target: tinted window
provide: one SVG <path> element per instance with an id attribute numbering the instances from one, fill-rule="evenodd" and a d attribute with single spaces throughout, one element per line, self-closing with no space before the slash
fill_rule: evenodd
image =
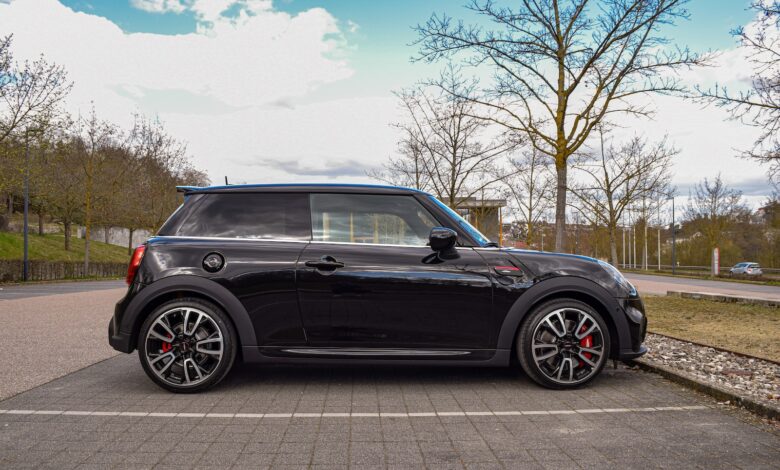
<path id="1" fill-rule="evenodd" d="M 311 194 L 311 215 L 313 240 L 318 241 L 425 246 L 428 242 L 428 237 L 432 227 L 439 225 L 426 209 L 412 196 L 349 194 Z"/>
<path id="2" fill-rule="evenodd" d="M 310 224 L 307 195 L 291 193 L 284 194 L 264 193 L 222 193 L 220 194 L 207 194 L 179 229 L 177 235 L 184 236 L 219 237 L 237 238 L 310 240 Z"/>

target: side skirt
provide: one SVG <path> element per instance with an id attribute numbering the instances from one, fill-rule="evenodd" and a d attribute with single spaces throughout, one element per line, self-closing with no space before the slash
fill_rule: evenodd
<path id="1" fill-rule="evenodd" d="M 249 347 L 242 348 L 244 362 L 251 363 L 284 364 L 313 364 L 352 365 L 356 364 L 399 365 L 485 366 L 504 367 L 510 364 L 511 351 L 502 349 L 496 350 L 448 350 L 426 349 L 364 348 L 266 347 Z"/>

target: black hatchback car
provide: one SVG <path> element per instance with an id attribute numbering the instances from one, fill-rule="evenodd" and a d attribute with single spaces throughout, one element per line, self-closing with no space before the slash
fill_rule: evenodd
<path id="1" fill-rule="evenodd" d="M 195 392 L 215 385 L 227 375 L 238 356 L 245 362 L 280 363 L 300 362 L 502 366 L 518 363 L 531 379 L 548 388 L 567 388 L 583 385 L 598 375 L 608 359 L 626 360 L 643 355 L 646 324 L 643 304 L 633 286 L 611 265 L 588 257 L 498 247 L 448 207 L 427 193 L 405 188 L 361 185 L 243 185 L 184 189 L 185 202 L 153 237 L 135 250 L 128 272 L 128 293 L 117 305 L 109 327 L 109 344 L 127 354 L 137 349 L 144 370 L 156 384 L 175 392 Z"/>

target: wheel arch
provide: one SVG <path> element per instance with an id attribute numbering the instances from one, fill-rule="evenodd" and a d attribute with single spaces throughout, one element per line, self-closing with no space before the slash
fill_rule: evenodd
<path id="1" fill-rule="evenodd" d="M 517 334 L 523 322 L 529 313 L 543 303 L 557 299 L 566 298 L 571 298 L 585 303 L 601 314 L 608 328 L 610 336 L 610 357 L 615 358 L 626 344 L 630 344 L 630 335 L 626 318 L 618 301 L 613 297 L 602 287 L 594 282 L 587 279 L 576 277 L 559 277 L 540 282 L 527 290 L 513 304 L 503 322 L 499 335 L 498 348 L 515 351 Z"/>
<path id="2" fill-rule="evenodd" d="M 236 350 L 241 351 L 244 346 L 256 346 L 257 342 L 253 326 L 244 306 L 233 294 L 224 287 L 217 283 L 208 279 L 192 275 L 178 275 L 163 279 L 140 290 L 129 304 L 122 319 L 120 330 L 130 335 L 130 345 L 135 349 L 140 328 L 143 322 L 154 309 L 168 301 L 186 297 L 195 297 L 212 303 L 223 310 L 235 329 L 239 340 Z"/>

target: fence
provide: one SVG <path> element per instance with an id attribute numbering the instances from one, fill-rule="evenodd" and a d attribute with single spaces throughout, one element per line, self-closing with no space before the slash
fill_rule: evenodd
<path id="1" fill-rule="evenodd" d="M 127 271 L 127 263 L 90 263 L 89 269 L 85 271 L 83 262 L 34 261 L 30 261 L 29 280 L 39 281 L 96 277 L 123 277 Z M 10 282 L 21 281 L 23 277 L 23 260 L 0 260 L 0 282 Z"/>

